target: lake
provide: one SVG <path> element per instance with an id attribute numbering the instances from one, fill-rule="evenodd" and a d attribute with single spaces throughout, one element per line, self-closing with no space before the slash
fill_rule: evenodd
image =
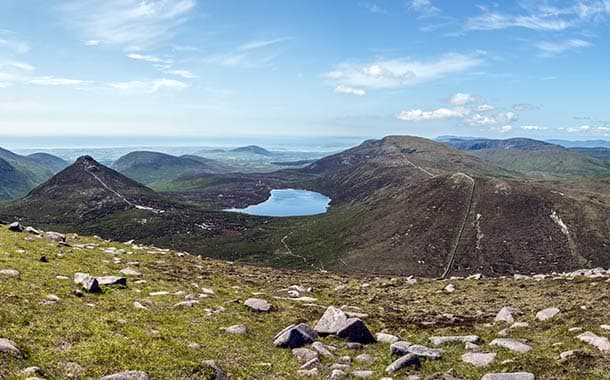
<path id="1" fill-rule="evenodd" d="M 280 217 L 301 216 L 313 215 L 325 213 L 331 201 L 329 197 L 319 193 L 305 190 L 289 189 L 282 189 L 280 190 L 272 190 L 270 196 L 265 202 L 258 204 L 249 206 L 243 209 L 235 208 L 225 210 L 225 211 L 242 213 L 251 215 Z"/>

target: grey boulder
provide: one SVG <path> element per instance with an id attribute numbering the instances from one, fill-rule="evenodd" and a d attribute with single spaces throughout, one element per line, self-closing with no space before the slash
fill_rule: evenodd
<path id="1" fill-rule="evenodd" d="M 298 325 L 292 325 L 279 332 L 274 338 L 274 344 L 276 347 L 287 348 L 298 348 L 314 342 L 318 338 L 318 334 L 307 324 L 302 323 Z"/>
<path id="2" fill-rule="evenodd" d="M 325 335 L 336 334 L 346 322 L 348 318 L 346 314 L 343 311 L 332 306 L 327 308 L 327 309 L 316 325 L 315 330 L 321 335 Z"/>
<path id="3" fill-rule="evenodd" d="M 377 342 L 375 338 L 362 320 L 358 318 L 349 318 L 337 332 L 338 336 L 347 340 L 350 342 L 354 342 L 364 344 L 369 344 Z"/>

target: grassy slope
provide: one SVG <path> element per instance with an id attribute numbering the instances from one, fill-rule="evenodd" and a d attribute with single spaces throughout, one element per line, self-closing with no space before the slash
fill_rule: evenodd
<path id="1" fill-rule="evenodd" d="M 21 360 L 0 354 L 0 377 L 19 379 L 8 374 L 34 364 L 45 371 L 47 380 L 66 378 L 66 363 L 77 362 L 84 368 L 81 378 L 94 378 L 120 370 L 144 370 L 154 379 L 205 379 L 209 375 L 201 365 L 204 359 L 215 359 L 233 378 L 293 379 L 298 366 L 289 350 L 272 348 L 272 336 L 284 326 L 297 322 L 315 323 L 327 305 L 351 305 L 370 315 L 365 320 L 372 330 L 396 334 L 414 343 L 428 344 L 427 339 L 431 335 L 476 334 L 482 337 L 484 349 L 499 352 L 495 362 L 485 369 L 476 369 L 458 360 L 464 350 L 462 345 L 447 346 L 441 360 L 424 362 L 421 368 L 401 372 L 425 375 L 452 369 L 462 379 L 478 379 L 483 373 L 495 371 L 532 371 L 541 379 L 565 378 L 602 379 L 610 370 L 610 361 L 600 353 L 575 339 L 567 330 L 574 325 L 601 334 L 599 325 L 607 322 L 610 284 L 601 280 L 546 280 L 541 282 L 494 279 L 452 281 L 457 290 L 451 295 L 440 291 L 449 281 L 422 280 L 408 286 L 403 278 L 357 277 L 276 270 L 236 265 L 150 249 L 137 250 L 130 246 L 87 238 L 68 237 L 72 247 L 59 247 L 55 244 L 23 234 L 10 233 L 3 228 L 0 232 L 0 268 L 15 268 L 21 272 L 20 278 L 0 278 L 0 337 L 13 340 L 26 356 Z M 76 271 L 85 271 L 97 275 L 115 275 L 131 261 L 136 261 L 146 283 L 129 282 L 127 288 L 107 288 L 103 294 L 77 298 L 71 294 L 76 287 L 71 280 L 56 279 L 57 274 L 72 277 Z M 503 326 L 491 326 L 495 313 L 505 305 L 517 306 L 524 314 L 517 320 L 530 322 L 531 328 L 513 331 L 512 337 L 528 339 L 535 349 L 527 354 L 518 354 L 486 346 Z M 353 364 L 353 368 L 372 369 L 378 379 L 391 360 L 387 343 L 370 345 L 360 353 L 347 350 L 343 341 L 328 336 L 321 341 L 339 347 L 339 355 L 373 354 L 378 359 L 372 364 Z M 316 287 L 316 292 L 304 294 L 317 298 L 316 306 L 285 299 L 286 293 L 280 290 L 294 284 Z M 276 310 L 269 314 L 257 314 L 246 310 L 240 302 L 254 295 L 266 298 L 274 304 Z M 202 292 L 195 285 L 213 289 L 216 295 L 201 299 L 200 305 L 186 309 L 173 307 L 185 297 L 174 293 L 198 294 Z M 536 311 L 549 306 L 559 306 L 563 312 L 549 322 L 539 322 L 534 319 Z M 570 349 L 582 349 L 592 357 L 560 363 L 556 359 L 559 353 Z M 221 333 L 218 328 L 243 322 L 251 332 L 247 336 L 234 336 Z M 127 249 L 128 253 L 119 257 L 122 262 L 117 264 L 102 249 L 108 246 Z M 152 300 L 149 310 L 135 310 L 132 303 Z M 62 298 L 57 304 L 42 303 L 50 293 Z M 209 317 L 203 309 L 225 307 L 224 311 Z M 330 361 L 323 358 L 322 374 L 328 375 Z M 202 344 L 200 351 L 187 348 L 191 342 Z M 152 297 L 149 292 L 168 291 L 169 295 Z M 49 257 L 49 263 L 38 262 L 41 255 Z M 90 249 L 78 247 L 82 244 L 100 245 Z M 345 291 L 332 290 L 339 285 L 347 285 Z M 425 328 L 420 322 L 437 322 Z M 453 323 L 447 318 L 447 313 L 456 317 Z M 260 363 L 272 363 L 269 368 Z"/>

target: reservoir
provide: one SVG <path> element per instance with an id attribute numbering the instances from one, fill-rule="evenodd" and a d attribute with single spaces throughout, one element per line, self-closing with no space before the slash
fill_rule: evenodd
<path id="1" fill-rule="evenodd" d="M 319 193 L 305 190 L 289 189 L 280 189 L 278 190 L 272 190 L 269 198 L 264 202 L 241 209 L 237 208 L 226 209 L 225 211 L 242 213 L 251 215 L 280 217 L 303 216 L 321 214 L 326 212 L 331 201 L 329 197 Z"/>

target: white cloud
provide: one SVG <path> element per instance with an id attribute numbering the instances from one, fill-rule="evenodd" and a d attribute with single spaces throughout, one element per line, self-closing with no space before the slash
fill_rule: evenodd
<path id="1" fill-rule="evenodd" d="M 176 80 L 163 78 L 149 81 L 139 81 L 117 82 L 110 83 L 107 85 L 113 89 L 128 93 L 155 93 L 164 89 L 174 89 L 179 90 L 188 88 L 189 84 Z"/>
<path id="2" fill-rule="evenodd" d="M 539 126 L 537 125 L 524 125 L 520 127 L 520 128 L 524 130 L 546 130 L 549 128 Z"/>
<path id="3" fill-rule="evenodd" d="M 165 70 L 164 72 L 172 75 L 179 76 L 186 79 L 193 79 L 198 78 L 198 76 L 187 70 L 178 69 L 174 69 L 172 70 Z"/>
<path id="4" fill-rule="evenodd" d="M 460 107 L 452 109 L 444 108 L 440 108 L 436 110 L 432 111 L 424 111 L 420 109 L 408 110 L 404 110 L 400 112 L 396 115 L 397 118 L 404 121 L 421 121 L 438 120 L 453 119 L 462 118 L 470 112 L 468 110 Z"/>
<path id="5" fill-rule="evenodd" d="M 344 85 L 338 85 L 335 89 L 335 93 L 348 94 L 358 96 L 362 96 L 366 94 L 365 90 Z"/>
<path id="6" fill-rule="evenodd" d="M 571 133 L 582 132 L 587 132 L 593 130 L 593 129 L 591 126 L 587 125 L 580 125 L 582 126 L 569 128 L 566 130 Z"/>
<path id="7" fill-rule="evenodd" d="M 554 56 L 570 50 L 571 50 L 593 46 L 590 42 L 579 39 L 569 39 L 569 40 L 558 42 L 554 42 L 544 41 L 537 44 L 536 47 L 540 50 L 542 55 L 546 57 Z"/>
<path id="8" fill-rule="evenodd" d="M 512 112 L 503 112 L 497 114 L 491 115 L 487 115 L 475 114 L 465 120 L 465 124 L 475 127 L 495 126 L 501 124 L 509 124 L 513 122 L 519 120 L 516 114 Z"/>
<path id="9" fill-rule="evenodd" d="M 97 46 L 101 43 L 100 42 L 99 40 L 88 40 L 83 43 L 87 46 Z"/>
<path id="10" fill-rule="evenodd" d="M 273 39 L 267 40 L 256 40 L 248 42 L 239 46 L 239 50 L 245 51 L 250 50 L 252 50 L 262 48 L 273 45 L 290 40 L 291 40 L 291 37 L 282 37 L 280 38 Z"/>
<path id="11" fill-rule="evenodd" d="M 468 105 L 474 103 L 475 103 L 479 100 L 475 96 L 467 93 L 456 93 L 449 99 L 449 103 L 454 106 L 463 106 Z"/>
<path id="12" fill-rule="evenodd" d="M 388 14 L 389 12 L 385 9 L 381 7 L 374 3 L 363 3 L 360 5 L 367 9 L 370 13 L 379 14 Z"/>
<path id="13" fill-rule="evenodd" d="M 189 14 L 196 6 L 196 0 L 146 0 L 107 0 L 103 1 L 85 0 L 72 0 L 61 7 L 67 23 L 84 34 L 86 41 L 95 41 L 100 44 L 124 45 L 130 47 L 146 47 L 171 38 L 173 29 L 185 22 Z"/>
<path id="14" fill-rule="evenodd" d="M 89 82 L 82 80 L 65 78 L 50 76 L 43 76 L 41 77 L 36 77 L 29 80 L 28 83 L 36 85 L 47 86 L 70 86 L 83 85 L 89 83 Z"/>
<path id="15" fill-rule="evenodd" d="M 0 61 L 0 70 L 9 70 L 14 69 L 24 71 L 30 71 L 30 72 L 35 70 L 34 66 L 31 65 L 27 63 L 15 61 Z"/>
<path id="16" fill-rule="evenodd" d="M 419 13 L 424 17 L 429 17 L 440 13 L 440 9 L 432 4 L 431 0 L 411 0 L 409 8 Z"/>
<path id="17" fill-rule="evenodd" d="M 30 49 L 30 46 L 25 42 L 20 40 L 17 34 L 13 32 L 8 30 L 4 30 L 0 29 L 0 49 L 7 49 L 16 53 L 21 54 L 27 53 Z"/>
<path id="18" fill-rule="evenodd" d="M 141 60 L 146 62 L 155 63 L 171 64 L 174 61 L 167 59 L 161 58 L 154 56 L 150 55 L 146 55 L 135 53 L 134 53 L 127 54 L 127 58 L 128 57 L 135 60 Z"/>
<path id="19" fill-rule="evenodd" d="M 518 27 L 536 30 L 559 31 L 564 30 L 570 27 L 571 23 L 562 19 L 548 18 L 532 15 L 528 16 L 516 15 L 509 15 L 497 13 L 485 13 L 485 14 L 469 19 L 466 24 L 466 28 L 472 30 L 493 30 L 504 29 L 514 27 Z"/>
<path id="20" fill-rule="evenodd" d="M 348 86 L 368 88 L 401 88 L 445 77 L 449 75 L 464 72 L 483 63 L 479 58 L 458 54 L 447 54 L 437 59 L 426 61 L 418 61 L 407 59 L 378 60 L 374 62 L 364 64 L 348 62 L 337 65 L 334 70 L 326 74 L 327 78 Z"/>
<path id="21" fill-rule="evenodd" d="M 496 128 L 497 131 L 501 133 L 507 133 L 513 130 L 513 129 L 512 125 L 507 125 L 500 127 Z"/>
<path id="22" fill-rule="evenodd" d="M 537 105 L 526 103 L 521 103 L 513 105 L 513 110 L 521 112 L 524 111 L 531 111 L 540 110 L 541 107 Z"/>
<path id="23" fill-rule="evenodd" d="M 492 111 L 496 108 L 494 106 L 487 104 L 477 105 L 476 110 L 478 112 L 487 112 Z"/>

